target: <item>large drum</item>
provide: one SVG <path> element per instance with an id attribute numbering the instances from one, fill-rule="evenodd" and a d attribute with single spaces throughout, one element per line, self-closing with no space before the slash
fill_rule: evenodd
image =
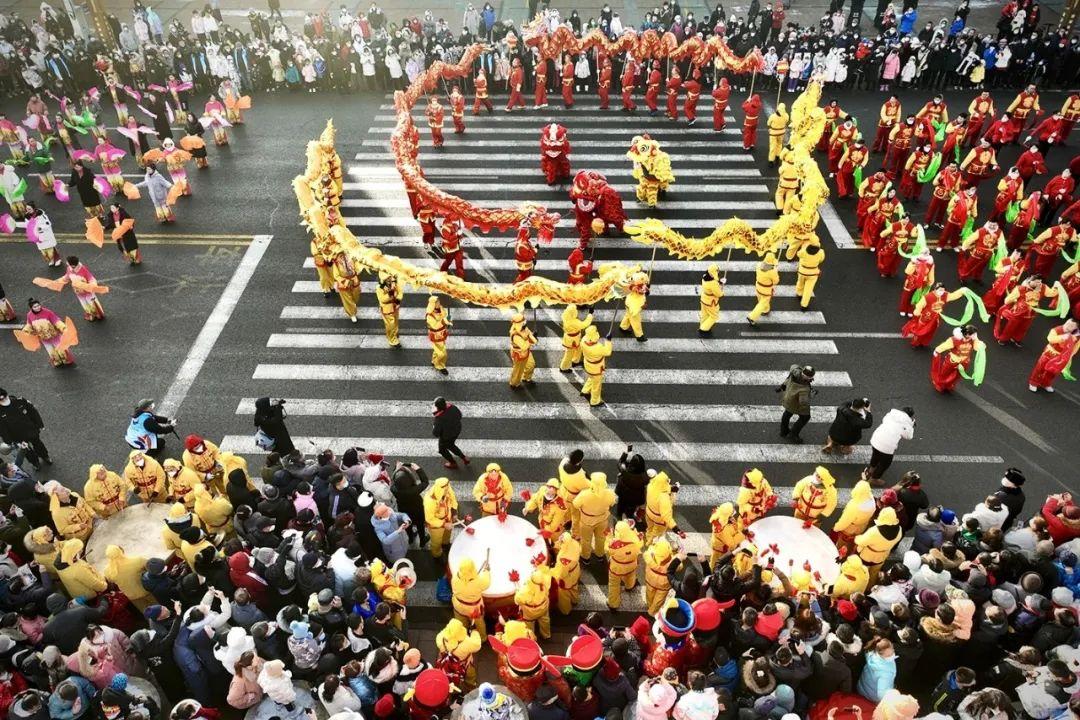
<path id="1" fill-rule="evenodd" d="M 758 563 L 764 565 L 772 558 L 776 568 L 790 576 L 792 569 L 798 570 L 808 563 L 812 573 L 817 573 L 820 579 L 815 579 L 815 585 L 820 588 L 833 584 L 839 573 L 839 566 L 836 560 L 838 553 L 837 549 L 826 533 L 815 526 L 804 528 L 802 521 L 790 516 L 774 515 L 762 518 L 751 524 L 749 528 L 753 535 L 752 541 L 758 552 Z M 744 541 L 743 547 L 750 541 Z"/>
<path id="2" fill-rule="evenodd" d="M 119 545 L 127 555 L 167 560 L 171 553 L 165 546 L 162 534 L 170 505 L 163 503 L 150 503 L 129 506 L 108 518 L 101 520 L 95 525 L 94 530 L 86 545 L 86 560 L 99 570 L 103 570 L 107 562 L 105 551 L 109 545 Z"/>
<path id="3" fill-rule="evenodd" d="M 483 517 L 471 523 L 466 531 L 459 533 L 454 540 L 448 553 L 448 565 L 451 573 L 455 573 L 461 561 L 466 558 L 471 558 L 479 569 L 486 559 L 489 563 L 492 583 L 484 594 L 486 610 L 490 611 L 513 604 L 513 597 L 518 585 L 511 579 L 511 573 L 515 571 L 521 583 L 526 582 L 534 570 L 533 559 L 540 553 L 548 554 L 546 544 L 538 529 L 530 521 L 518 516 L 508 515 L 502 521 L 496 516 Z"/>

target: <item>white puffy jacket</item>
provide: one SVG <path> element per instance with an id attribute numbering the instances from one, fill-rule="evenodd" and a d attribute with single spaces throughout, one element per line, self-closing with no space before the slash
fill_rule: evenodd
<path id="1" fill-rule="evenodd" d="M 874 430 L 870 442 L 871 446 L 880 452 L 891 455 L 895 453 L 901 439 L 909 440 L 913 438 L 914 430 L 914 420 L 903 411 L 893 408 L 887 413 L 878 428 Z"/>

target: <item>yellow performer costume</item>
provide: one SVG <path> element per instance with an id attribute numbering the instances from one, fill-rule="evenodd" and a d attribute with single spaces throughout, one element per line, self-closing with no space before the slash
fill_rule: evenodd
<path id="1" fill-rule="evenodd" d="M 649 616 L 655 616 L 661 608 L 671 587 L 667 574 L 667 570 L 674 556 L 670 543 L 661 537 L 656 540 L 643 552 L 646 611 Z"/>
<path id="2" fill-rule="evenodd" d="M 524 314 L 517 313 L 512 317 L 510 329 L 510 351 L 512 362 L 512 367 L 509 382 L 510 387 L 516 389 L 520 387 L 522 383 L 533 384 L 532 378 L 536 364 L 531 350 L 538 340 L 533 333 L 527 326 Z"/>
<path id="3" fill-rule="evenodd" d="M 310 244 L 310 253 L 314 263 L 320 288 L 325 297 L 329 298 L 333 292 L 334 286 L 334 281 L 332 268 L 333 262 L 333 255 L 328 253 L 326 246 L 313 239 Z"/>
<path id="4" fill-rule="evenodd" d="M 407 601 L 406 590 L 381 559 L 376 558 L 369 563 L 369 568 L 372 578 L 372 585 L 382 600 L 388 603 L 395 603 L 404 606 Z"/>
<path id="5" fill-rule="evenodd" d="M 32 553 L 34 561 L 38 563 L 42 569 L 55 578 L 57 573 L 54 563 L 61 544 L 56 538 L 51 528 L 47 526 L 42 526 L 33 529 L 24 536 L 23 543 L 27 550 Z"/>
<path id="6" fill-rule="evenodd" d="M 435 480 L 430 491 L 423 498 L 423 503 L 426 528 L 430 538 L 430 550 L 434 559 L 442 556 L 444 547 L 450 544 L 451 533 L 458 507 L 458 502 L 455 494 L 450 485 L 448 478 L 444 477 Z"/>
<path id="7" fill-rule="evenodd" d="M 768 162 L 772 167 L 780 156 L 783 149 L 785 135 L 788 127 L 789 116 L 784 103 L 778 103 L 775 112 L 769 116 L 767 123 L 769 140 L 768 155 Z"/>
<path id="8" fill-rule="evenodd" d="M 670 185 L 675 182 L 675 177 L 671 170 L 670 158 L 667 153 L 662 151 L 658 142 L 652 139 L 647 133 L 633 138 L 627 157 L 634 162 L 632 176 L 637 181 L 636 196 L 638 201 L 650 207 L 657 206 L 659 193 L 667 190 Z"/>
<path id="9" fill-rule="evenodd" d="M 160 463 L 148 456 L 142 450 L 133 450 L 129 455 L 129 460 L 123 472 L 123 479 L 131 486 L 135 493 L 143 503 L 160 502 L 165 498 L 165 473 Z"/>
<path id="10" fill-rule="evenodd" d="M 218 492 L 224 492 L 224 469 L 220 450 L 215 443 L 197 436 L 188 436 L 184 444 L 192 447 L 186 447 L 182 457 L 184 465 L 199 474 L 203 484 L 206 484 Z M 203 448 L 202 452 L 197 450 L 200 444 Z"/>
<path id="11" fill-rule="evenodd" d="M 127 556 L 121 547 L 116 545 L 108 545 L 105 551 L 107 561 L 103 574 L 106 580 L 115 584 L 131 603 L 141 611 L 157 601 L 143 586 L 140 578 L 146 566 L 147 558 L 139 556 Z"/>
<path id="12" fill-rule="evenodd" d="M 535 634 L 531 628 L 531 624 L 515 619 L 513 620 L 506 620 L 503 626 L 502 632 L 493 635 L 503 643 L 508 646 L 515 640 L 522 638 L 527 638 L 532 640 L 536 640 Z"/>
<path id="13" fill-rule="evenodd" d="M 579 465 L 584 456 L 580 451 L 575 451 L 571 456 L 562 460 L 559 465 L 558 470 L 562 494 L 568 504 L 571 523 L 571 533 L 576 539 L 581 540 L 580 527 L 580 510 L 573 504 L 578 495 L 589 486 L 589 481 L 586 476 L 585 470 Z M 582 455 L 575 461 L 573 456 L 578 453 Z M 568 467 L 578 467 L 575 471 L 571 472 Z"/>
<path id="14" fill-rule="evenodd" d="M 403 290 L 398 284 L 395 276 L 380 272 L 376 294 L 384 324 L 386 337 L 390 347 L 397 348 L 401 346 L 398 338 L 400 309 L 403 298 Z"/>
<path id="15" fill-rule="evenodd" d="M 814 524 L 821 518 L 830 516 L 835 508 L 837 501 L 837 491 L 835 487 L 835 479 L 827 468 L 817 465 L 813 474 L 805 477 L 798 481 L 793 489 L 793 498 L 792 502 L 795 517 L 803 521 L 803 526 L 807 528 Z"/>
<path id="16" fill-rule="evenodd" d="M 569 518 L 569 505 L 561 494 L 561 489 L 559 481 L 553 478 L 548 480 L 538 492 L 529 496 L 523 511 L 524 517 L 533 512 L 538 512 L 537 525 L 546 539 L 553 540 L 561 534 Z"/>
<path id="17" fill-rule="evenodd" d="M 345 313 L 352 322 L 357 322 L 356 312 L 360 294 L 360 278 L 351 257 L 346 252 L 340 252 L 334 257 L 332 268 L 335 289 L 338 293 Z"/>
<path id="18" fill-rule="evenodd" d="M 852 489 L 850 498 L 833 526 L 834 539 L 838 547 L 850 547 L 853 543 L 855 537 L 866 530 L 876 510 L 876 504 L 870 484 L 865 480 L 859 480 Z"/>
<path id="19" fill-rule="evenodd" d="M 579 318 L 577 306 L 570 303 L 564 310 L 562 314 L 562 325 L 563 331 L 562 344 L 564 351 L 559 367 L 562 372 L 570 372 L 572 366 L 582 362 L 582 356 L 580 345 L 582 334 L 586 328 L 593 324 L 593 314 L 587 313 L 584 318 Z"/>
<path id="20" fill-rule="evenodd" d="M 475 653 L 481 648 L 483 640 L 480 634 L 475 631 L 469 632 L 459 619 L 453 618 L 447 624 L 436 636 L 435 644 L 440 653 L 451 656 L 465 666 L 465 687 L 461 690 L 466 691 L 476 686 L 476 670 L 474 658 Z"/>
<path id="21" fill-rule="evenodd" d="M 224 496 L 213 497 L 205 487 L 200 485 L 194 489 L 194 510 L 206 532 L 212 536 L 220 534 L 227 535 L 231 533 L 232 529 L 231 519 L 233 507 L 229 500 Z"/>
<path id="22" fill-rule="evenodd" d="M 204 531 L 199 531 L 199 538 L 195 543 L 181 538 L 179 550 L 180 554 L 191 569 L 194 570 L 197 556 L 207 549 L 214 549 L 214 546 L 207 540 Z"/>
<path id="23" fill-rule="evenodd" d="M 581 394 L 589 398 L 590 405 L 594 407 L 603 404 L 602 393 L 603 378 L 606 370 L 606 360 L 612 353 L 613 347 L 610 341 L 600 339 L 599 332 L 595 326 L 591 325 L 585 330 L 585 337 L 581 347 L 581 351 L 583 356 L 586 379 L 582 387 Z"/>
<path id="24" fill-rule="evenodd" d="M 830 595 L 835 598 L 847 598 L 853 593 L 863 593 L 867 589 L 869 581 L 869 573 L 859 555 L 850 555 L 844 559 L 840 567 L 840 571 L 832 587 Z"/>
<path id="25" fill-rule="evenodd" d="M 775 253 L 767 252 L 763 261 L 759 263 L 755 271 L 755 294 L 757 302 L 747 317 L 748 322 L 753 326 L 757 321 L 762 315 L 767 315 L 771 310 L 771 302 L 780 280 L 777 268 L 778 261 Z"/>
<path id="26" fill-rule="evenodd" d="M 90 467 L 88 480 L 85 485 L 83 496 L 86 502 L 96 515 L 102 518 L 107 518 L 126 508 L 127 502 L 127 496 L 131 489 L 130 485 L 114 472 L 110 471 L 102 464 L 95 464 Z"/>
<path id="27" fill-rule="evenodd" d="M 718 265 L 714 263 L 709 265 L 702 277 L 700 292 L 700 307 L 699 334 L 704 335 L 710 334 L 714 325 L 719 318 L 720 308 L 720 301 L 724 295 L 724 286 L 726 278 L 720 278 Z"/>
<path id="28" fill-rule="evenodd" d="M 486 562 L 478 571 L 472 558 L 464 558 L 451 578 L 453 616 L 466 628 L 473 627 L 482 641 L 487 636 L 484 618 L 484 603 L 483 594 L 491 584 L 491 575 Z"/>
<path id="29" fill-rule="evenodd" d="M 605 548 L 608 558 L 608 589 L 607 604 L 613 610 L 619 610 L 621 603 L 622 588 L 629 590 L 636 586 L 638 562 L 643 544 L 642 534 L 635 531 L 627 521 L 619 521 L 607 538 Z"/>
<path id="30" fill-rule="evenodd" d="M 579 510 L 580 516 L 579 526 L 582 557 L 585 562 L 589 562 L 593 554 L 604 557 L 604 537 L 610 515 L 610 509 L 617 500 L 615 493 L 607 487 L 606 474 L 599 472 L 594 472 L 590 474 L 589 486 L 578 494 L 572 505 Z"/>
<path id="31" fill-rule="evenodd" d="M 171 551 L 178 552 L 181 546 L 181 542 L 178 532 L 173 526 L 183 527 L 183 523 L 187 521 L 192 527 L 201 528 L 200 520 L 181 502 L 176 502 L 170 508 L 165 523 L 165 527 L 162 531 L 163 544 Z"/>
<path id="32" fill-rule="evenodd" d="M 673 512 L 673 490 L 669 478 L 665 472 L 661 471 L 649 480 L 646 490 L 645 515 L 646 522 L 645 543 L 649 544 L 669 530 L 677 530 Z"/>
<path id="33" fill-rule="evenodd" d="M 170 458 L 164 461 L 163 466 L 168 483 L 167 496 L 183 503 L 189 511 L 194 507 L 194 489 L 203 485 L 202 477 L 193 469 L 185 466 L 175 459 Z"/>
<path id="34" fill-rule="evenodd" d="M 801 180 L 801 173 L 794 161 L 794 152 L 790 149 L 786 149 L 779 154 L 780 162 L 778 184 L 774 199 L 775 207 L 779 214 L 787 214 L 790 210 L 790 203 L 797 195 Z"/>
<path id="35" fill-rule="evenodd" d="M 581 545 L 570 533 L 564 532 L 555 541 L 556 554 L 555 563 L 552 569 L 552 581 L 556 587 L 556 602 L 559 612 L 565 615 L 570 612 L 579 599 L 580 565 Z"/>
<path id="36" fill-rule="evenodd" d="M 739 492 L 736 501 L 740 518 L 744 527 L 748 527 L 753 522 L 766 514 L 776 503 L 777 497 L 768 481 L 759 469 L 753 468 L 745 473 L 741 479 Z"/>
<path id="37" fill-rule="evenodd" d="M 644 273 L 638 272 L 631 277 L 627 293 L 624 300 L 624 314 L 619 326 L 624 333 L 632 330 L 635 337 L 641 342 L 647 341 L 642 326 L 642 313 L 645 306 L 650 284 L 648 276 Z"/>
<path id="38" fill-rule="evenodd" d="M 882 565 L 903 535 L 895 510 L 890 507 L 884 507 L 880 512 L 874 522 L 867 530 L 857 536 L 854 540 L 856 552 L 868 570 L 868 585 L 874 584 Z"/>
<path id="39" fill-rule="evenodd" d="M 814 295 L 814 290 L 821 273 L 821 267 L 825 258 L 825 251 L 817 244 L 806 244 L 797 253 L 798 262 L 796 287 L 795 292 L 800 301 L 800 308 L 804 310 L 808 307 L 811 299 Z"/>
<path id="40" fill-rule="evenodd" d="M 73 598 L 82 597 L 87 601 L 91 601 L 107 589 L 108 583 L 104 576 L 84 558 L 84 542 L 79 539 L 69 539 L 62 544 L 56 565 L 59 577 L 69 596 Z"/>
<path id="41" fill-rule="evenodd" d="M 710 548 L 711 546 L 710 566 L 715 568 L 718 561 L 725 554 L 734 550 L 745 538 L 742 521 L 735 511 L 735 506 L 730 502 L 725 502 L 715 508 L 709 519 L 711 529 Z"/>
<path id="42" fill-rule="evenodd" d="M 447 362 L 447 351 L 446 344 L 449 333 L 449 328 L 453 325 L 450 321 L 446 310 L 439 301 L 437 296 L 432 295 L 429 299 L 426 311 L 426 323 L 429 341 L 432 345 L 432 364 L 435 369 L 443 374 L 449 374 L 446 368 Z"/>
<path id="43" fill-rule="evenodd" d="M 547 567 L 542 566 L 535 569 L 524 586 L 517 590 L 514 597 L 514 601 L 521 611 L 521 619 L 531 626 L 535 626 L 535 632 L 542 640 L 551 638 L 549 607 L 550 588 L 552 580 Z"/>
<path id="44" fill-rule="evenodd" d="M 473 492 L 473 497 L 480 505 L 481 511 L 484 516 L 496 515 L 506 511 L 513 497 L 513 487 L 508 477 L 501 469 L 500 465 L 494 462 L 487 465 L 484 474 L 480 475 L 474 485 Z"/>

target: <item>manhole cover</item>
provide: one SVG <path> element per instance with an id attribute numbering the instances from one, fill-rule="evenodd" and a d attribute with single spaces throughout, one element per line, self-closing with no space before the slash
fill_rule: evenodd
<path id="1" fill-rule="evenodd" d="M 102 279 L 98 281 L 112 289 L 119 289 L 133 294 L 170 287 L 177 284 L 176 279 L 150 272 L 137 272 L 132 274 Z"/>

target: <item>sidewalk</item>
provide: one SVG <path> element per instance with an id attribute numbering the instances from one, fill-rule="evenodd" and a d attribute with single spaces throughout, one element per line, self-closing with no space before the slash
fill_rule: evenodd
<path id="1" fill-rule="evenodd" d="M 384 0 L 379 4 L 393 23 L 429 8 L 435 16 L 447 19 L 456 34 L 468 0 Z M 306 13 L 330 9 L 332 18 L 337 16 L 336 8 L 344 4 L 352 10 L 369 5 L 370 0 L 350 0 L 344 3 L 325 0 L 284 0 L 282 11 L 288 25 L 299 30 Z M 192 12 L 205 6 L 205 0 L 163 0 L 145 3 L 154 7 L 166 24 L 177 16 L 188 27 Z M 986 33 L 996 33 L 995 24 L 999 16 L 1001 3 L 990 0 L 972 0 L 968 24 Z M 252 9 L 267 11 L 266 0 L 220 0 L 219 6 L 226 22 L 247 30 L 247 14 Z M 816 23 L 829 8 L 828 0 L 793 1 L 786 18 L 804 25 Z M 628 26 L 639 24 L 643 13 L 660 6 L 660 1 L 613 0 L 609 3 Z M 942 18 L 952 19 L 956 3 L 952 0 L 923 0 L 919 5 L 918 28 L 928 21 L 935 23 Z M 566 17 L 575 8 L 584 21 L 597 16 L 605 0 L 553 0 L 551 6 L 560 9 Z M 518 26 L 525 18 L 528 5 L 527 0 L 491 0 L 501 19 L 511 18 Z M 27 21 L 39 13 L 40 0 L 0 0 L 0 12 L 17 12 Z M 131 0 L 104 0 L 105 9 L 125 22 L 130 20 Z M 712 8 L 703 0 L 684 0 L 680 3 L 684 12 L 693 12 L 698 20 L 708 16 Z M 1043 25 L 1056 24 L 1060 17 L 1062 6 L 1059 2 L 1041 4 Z M 867 0 L 864 9 L 863 34 L 873 33 L 870 22 L 876 10 L 876 0 Z M 726 13 L 744 17 L 748 3 L 741 0 L 735 4 L 725 4 Z M 54 7 L 63 8 L 63 0 L 49 0 Z M 85 2 L 70 0 L 76 8 L 85 8 Z M 482 8 L 484 0 L 473 0 L 472 4 L 478 9 Z M 895 5 L 900 11 L 903 0 L 896 0 Z"/>

